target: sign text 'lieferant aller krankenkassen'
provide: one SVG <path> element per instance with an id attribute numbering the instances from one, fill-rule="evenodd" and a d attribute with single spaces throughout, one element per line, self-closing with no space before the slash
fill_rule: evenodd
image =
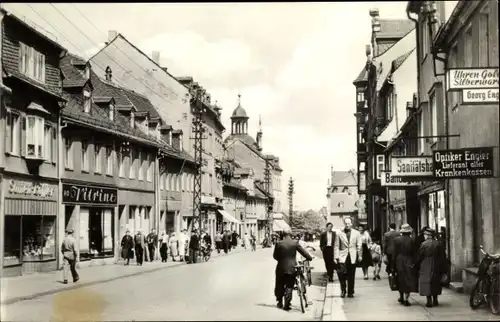
<path id="1" fill-rule="evenodd" d="M 489 147 L 484 147 L 480 148 L 461 149 L 433 151 L 434 176 L 437 178 L 458 179 L 477 178 L 486 178 L 494 176 L 493 148 Z"/>

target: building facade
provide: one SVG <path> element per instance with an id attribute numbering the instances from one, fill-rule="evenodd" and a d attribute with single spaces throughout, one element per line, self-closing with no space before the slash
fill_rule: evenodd
<path id="1" fill-rule="evenodd" d="M 412 14 L 419 31 L 418 45 L 421 55 L 418 60 L 422 62 L 419 72 L 419 104 L 429 111 L 421 116 L 419 133 L 436 133 L 444 137 L 431 140 L 419 140 L 419 150 L 432 149 L 435 156 L 437 151 L 451 153 L 465 153 L 469 151 L 484 151 L 485 155 L 481 163 L 471 164 L 466 163 L 461 169 L 468 171 L 455 171 L 439 181 L 440 187 L 429 193 L 427 198 L 422 198 L 421 205 L 422 218 L 427 220 L 427 224 L 441 230 L 446 237 L 448 253 L 452 264 L 451 271 L 452 280 L 469 292 L 473 287 L 476 276 L 477 266 L 481 259 L 479 246 L 483 245 L 489 252 L 499 252 L 500 239 L 498 215 L 500 211 L 499 152 L 498 67 L 498 3 L 494 1 L 458 1 L 452 7 L 435 1 L 419 2 L 408 3 L 407 11 Z M 443 162 L 434 161 L 436 166 L 442 166 Z"/>
<path id="2" fill-rule="evenodd" d="M 362 224 L 365 223 L 358 219 L 359 210 L 364 204 L 358 193 L 357 174 L 354 169 L 347 171 L 334 171 L 332 167 L 331 176 L 327 190 L 327 201 L 330 212 L 326 220 L 334 225 L 334 229 L 340 229 L 344 226 L 343 222 L 343 218 L 347 216 L 352 218 L 355 225 Z"/>
<path id="3" fill-rule="evenodd" d="M 3 76 L 1 80 L 2 86 L 0 113 L 1 117 L 0 172 L 0 227 L 2 231 L 0 239 L 0 276 L 13 276 L 28 273 L 51 271 L 57 269 L 60 237 L 57 233 L 59 213 L 58 206 L 60 198 L 58 147 L 57 140 L 60 123 L 60 110 L 66 104 L 61 87 L 62 76 L 59 66 L 59 58 L 65 54 L 66 50 L 19 19 L 0 8 L 0 30 L 1 40 L 0 57 Z"/>

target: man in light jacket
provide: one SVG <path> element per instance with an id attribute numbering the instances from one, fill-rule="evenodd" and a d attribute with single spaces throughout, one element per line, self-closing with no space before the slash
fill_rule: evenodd
<path id="1" fill-rule="evenodd" d="M 76 270 L 77 254 L 76 249 L 76 245 L 75 240 L 73 236 L 74 230 L 72 229 L 67 229 L 67 235 L 64 239 L 61 246 L 61 252 L 63 255 L 63 280 L 64 284 L 68 284 L 68 273 L 71 272 L 72 277 L 75 284 L 79 280 L 79 276 Z"/>
<path id="2" fill-rule="evenodd" d="M 346 291 L 349 298 L 354 297 L 354 292 L 355 276 L 357 264 L 362 261 L 362 240 L 360 232 L 352 228 L 352 219 L 349 217 L 344 217 L 344 228 L 337 233 L 334 250 L 334 256 L 338 264 L 338 268 L 337 272 L 341 288 L 341 298 L 346 297 Z"/>

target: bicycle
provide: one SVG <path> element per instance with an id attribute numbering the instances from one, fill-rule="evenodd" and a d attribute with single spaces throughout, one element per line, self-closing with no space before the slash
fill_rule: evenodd
<path id="1" fill-rule="evenodd" d="M 200 252 L 205 262 L 209 261 L 209 258 L 210 260 L 212 250 L 211 245 L 207 245 L 207 246 L 202 245 L 201 250 L 201 252 Z"/>
<path id="2" fill-rule="evenodd" d="M 477 282 L 470 296 L 469 302 L 471 309 L 477 309 L 482 305 L 488 303 L 491 311 L 494 315 L 500 315 L 500 254 L 493 255 L 489 254 L 483 250 L 483 246 L 480 246 L 481 253 L 485 255 L 482 260 L 479 266 Z"/>
<path id="3" fill-rule="evenodd" d="M 304 264 L 309 261 L 305 261 L 295 266 L 295 272 L 296 270 L 295 279 L 295 283 L 294 290 L 297 290 L 298 297 L 299 297 L 301 309 L 302 313 L 305 313 L 305 308 L 309 307 L 308 306 L 308 301 L 306 293 L 306 283 L 304 274 L 306 267 L 309 264 Z"/>
<path id="4" fill-rule="evenodd" d="M 310 266 L 310 262 L 309 261 L 305 261 L 304 263 L 305 265 L 305 269 L 308 286 L 311 286 L 312 284 L 312 270 L 315 268 Z M 309 246 L 305 249 L 315 251 L 315 248 Z"/>

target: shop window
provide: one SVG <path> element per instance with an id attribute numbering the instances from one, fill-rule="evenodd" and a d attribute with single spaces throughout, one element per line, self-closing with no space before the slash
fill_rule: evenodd
<path id="1" fill-rule="evenodd" d="M 51 259 L 55 259 L 55 238 L 56 216 L 22 216 L 22 236 L 23 258 L 23 262 L 44 260 Z"/>
<path id="2" fill-rule="evenodd" d="M 44 55 L 33 48 L 21 42 L 19 44 L 19 71 L 23 74 L 29 77 L 42 83 L 45 83 L 45 55 Z"/>
<path id="3" fill-rule="evenodd" d="M 64 137 L 65 154 L 64 162 L 66 170 L 67 169 L 72 170 L 74 165 L 73 154 L 73 142 L 71 138 L 69 137 Z"/>
<path id="4" fill-rule="evenodd" d="M 114 226 L 113 209 L 93 208 L 86 209 L 81 207 L 80 212 L 80 259 L 87 259 L 113 256 L 113 252 L 114 238 L 113 234 Z"/>
<path id="5" fill-rule="evenodd" d="M 5 215 L 4 242 L 4 256 L 3 263 L 4 267 L 9 266 L 16 265 L 21 263 L 21 220 L 22 216 Z"/>
<path id="6" fill-rule="evenodd" d="M 82 141 L 81 158 L 82 158 L 81 162 L 82 166 L 82 171 L 89 172 L 89 146 L 87 141 Z"/>
<path id="7" fill-rule="evenodd" d="M 111 146 L 107 146 L 106 149 L 106 175 L 111 176 L 113 175 L 113 147 Z"/>
<path id="8" fill-rule="evenodd" d="M 27 117 L 26 140 L 27 158 L 38 158 L 42 159 L 47 156 L 44 156 L 44 126 L 45 122 L 44 118 L 37 116 L 29 115 Z"/>

